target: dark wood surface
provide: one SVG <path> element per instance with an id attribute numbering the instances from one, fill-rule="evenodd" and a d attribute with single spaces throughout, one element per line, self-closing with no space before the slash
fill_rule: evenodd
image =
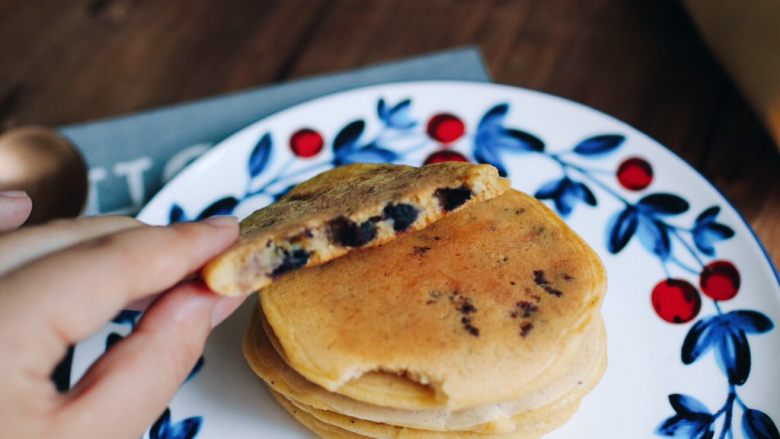
<path id="1" fill-rule="evenodd" d="M 617 0 L 472 0 L 284 0 L 263 2 L 255 0 L 71 0 L 0 0 L 0 128 L 29 124 L 59 125 L 95 119 L 313 74 L 345 69 L 466 44 L 478 44 L 496 81 L 549 92 L 579 101 L 622 119 L 674 150 L 716 184 L 752 224 L 776 263 L 780 262 L 780 156 L 761 124 L 704 45 L 678 2 L 669 0 L 648 2 Z"/>

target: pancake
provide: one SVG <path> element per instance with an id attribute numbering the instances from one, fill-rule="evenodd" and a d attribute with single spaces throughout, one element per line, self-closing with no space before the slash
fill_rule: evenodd
<path id="1" fill-rule="evenodd" d="M 329 425 L 354 433 L 373 438 L 388 439 L 416 439 L 420 438 L 443 439 L 450 437 L 467 438 L 533 438 L 538 437 L 563 425 L 576 411 L 580 401 L 571 401 L 567 404 L 557 404 L 518 415 L 511 420 L 516 423 L 516 427 L 505 432 L 467 431 L 436 431 L 416 429 L 372 422 L 350 417 L 334 412 L 315 409 L 293 400 L 287 400 L 295 407 L 309 414 L 318 420 Z"/>
<path id="2" fill-rule="evenodd" d="M 603 266 L 593 250 L 542 203 L 518 191 L 509 191 L 499 197 L 467 206 L 412 234 L 406 234 L 382 246 L 358 250 L 320 266 L 288 274 L 263 290 L 259 297 L 265 315 L 291 368 L 313 383 L 357 401 L 407 410 L 445 409 L 449 411 L 519 399 L 551 369 L 564 341 L 585 327 L 600 305 L 606 282 Z"/>
<path id="3" fill-rule="evenodd" d="M 323 439 L 362 439 L 368 437 L 357 434 L 323 422 L 315 418 L 310 414 L 300 409 L 295 406 L 283 396 L 277 393 L 272 391 L 272 395 L 282 407 L 298 421 Z"/>
<path id="4" fill-rule="evenodd" d="M 272 394 L 282 406 L 305 426 L 324 438 L 336 437 L 353 438 L 400 439 L 444 439 L 448 438 L 471 439 L 535 439 L 541 436 L 532 433 L 516 432 L 505 434 L 480 433 L 455 431 L 451 432 L 434 432 L 404 428 L 397 428 L 389 425 L 368 423 L 358 420 L 346 418 L 338 421 L 338 425 L 330 423 L 327 414 L 323 420 L 323 412 L 315 410 L 310 412 L 308 408 L 299 405 L 294 401 L 287 400 L 283 395 L 271 391 Z"/>
<path id="5" fill-rule="evenodd" d="M 426 430 L 469 430 L 495 433 L 512 431 L 530 420 L 526 412 L 535 411 L 543 416 L 545 412 L 553 412 L 556 406 L 563 406 L 577 402 L 598 382 L 606 366 L 606 337 L 600 316 L 596 315 L 579 337 L 572 337 L 556 360 L 556 366 L 545 375 L 542 388 L 518 400 L 459 411 L 440 410 L 409 411 L 377 406 L 353 400 L 344 396 L 330 392 L 308 381 L 292 369 L 274 349 L 269 338 L 263 329 L 263 316 L 256 309 L 244 341 L 244 352 L 250 366 L 273 390 L 282 394 L 287 398 L 314 409 L 340 413 L 350 418 Z M 525 418 L 515 418 L 525 413 Z"/>
<path id="6" fill-rule="evenodd" d="M 506 191 L 509 185 L 492 166 L 450 162 L 417 167 L 385 164 L 353 164 L 332 169 L 298 185 L 276 202 L 256 211 L 241 222 L 239 240 L 235 245 L 206 265 L 202 276 L 211 289 L 222 295 L 247 295 L 269 284 L 280 275 L 304 267 L 316 266 L 345 254 L 356 248 L 374 246 L 391 240 L 400 234 L 420 229 L 446 214 L 469 204 L 495 197 Z"/>

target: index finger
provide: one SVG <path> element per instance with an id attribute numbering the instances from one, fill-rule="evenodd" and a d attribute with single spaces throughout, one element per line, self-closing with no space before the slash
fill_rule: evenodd
<path id="1" fill-rule="evenodd" d="M 15 321 L 22 319 L 39 326 L 42 321 L 65 343 L 74 343 L 97 330 L 127 303 L 169 288 L 231 244 L 237 238 L 238 228 L 235 218 L 221 217 L 197 223 L 183 223 L 168 227 L 140 227 L 97 238 L 39 259 L 8 274 L 0 280 L 0 290 L 5 291 L 1 297 L 0 319 L 6 317 Z"/>

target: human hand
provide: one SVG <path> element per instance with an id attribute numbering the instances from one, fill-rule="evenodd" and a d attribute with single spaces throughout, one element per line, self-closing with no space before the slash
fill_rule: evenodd
<path id="1" fill-rule="evenodd" d="M 32 204 L 31 199 L 24 192 L 18 191 L 10 191 L 8 192 L 0 192 L 0 232 L 13 230 L 21 226 L 27 219 L 31 212 Z"/>
<path id="2" fill-rule="evenodd" d="M 55 437 L 60 438 L 137 438 L 162 412 L 199 357 L 209 331 L 238 307 L 242 299 L 217 297 L 198 281 L 181 281 L 234 241 L 238 230 L 235 219 L 225 217 L 167 227 L 151 227 L 125 217 L 101 217 L 64 221 L 0 234 L 0 363 L 4 367 L 0 379 L 0 418 L 4 437 L 23 438 Z M 50 379 L 50 374 L 69 346 L 90 335 L 130 303 L 153 295 L 166 290 L 149 306 L 133 333 L 116 344 L 93 365 L 70 392 L 59 395 Z M 0 230 L 10 230 L 24 222 L 18 214 L 0 215 Z M 6 206 L 0 196 L 0 211 Z"/>

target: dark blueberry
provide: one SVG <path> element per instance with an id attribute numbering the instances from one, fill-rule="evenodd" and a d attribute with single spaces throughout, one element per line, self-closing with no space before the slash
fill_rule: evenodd
<path id="1" fill-rule="evenodd" d="M 393 220 L 393 227 L 395 231 L 399 232 L 407 230 L 416 220 L 419 214 L 418 209 L 410 204 L 402 203 L 398 204 L 389 204 L 385 206 L 383 213 L 385 218 Z"/>
<path id="2" fill-rule="evenodd" d="M 474 313 L 478 310 L 473 306 L 473 304 L 467 301 L 460 306 L 460 307 L 459 311 L 464 314 L 467 314 Z"/>
<path id="3" fill-rule="evenodd" d="M 465 186 L 463 186 L 456 188 L 440 188 L 436 190 L 434 194 L 438 200 L 444 211 L 451 211 L 462 205 L 471 198 L 473 194 L 470 189 Z"/>
<path id="4" fill-rule="evenodd" d="M 328 223 L 328 227 L 330 239 L 336 244 L 347 247 L 360 247 L 375 239 L 377 232 L 375 223 L 369 220 L 359 224 L 343 216 L 333 220 Z"/>
<path id="5" fill-rule="evenodd" d="M 461 322 L 463 326 L 464 329 L 472 335 L 476 337 L 480 336 L 479 335 L 479 330 L 477 327 L 473 326 L 471 319 L 465 316 L 461 318 Z"/>
<path id="6" fill-rule="evenodd" d="M 534 325 L 529 322 L 525 322 L 527 323 L 523 323 L 520 327 L 520 334 L 522 337 L 526 337 L 530 332 L 533 329 Z"/>
<path id="7" fill-rule="evenodd" d="M 272 271 L 272 276 L 278 276 L 282 274 L 305 266 L 309 259 L 310 253 L 301 249 L 296 249 L 291 252 L 287 250 L 284 250 L 284 257 L 282 263 Z"/>
<path id="8" fill-rule="evenodd" d="M 549 282 L 545 279 L 544 271 L 540 270 L 535 270 L 534 272 L 533 270 L 534 280 L 535 284 L 541 286 L 545 285 Z"/>
<path id="9" fill-rule="evenodd" d="M 431 250 L 431 247 L 425 246 L 415 246 L 414 245 L 413 250 L 414 255 L 422 256 L 430 250 Z"/>
<path id="10" fill-rule="evenodd" d="M 522 311 L 522 318 L 528 318 L 539 309 L 537 305 L 526 301 L 521 301 L 517 303 L 517 307 Z"/>
<path id="11" fill-rule="evenodd" d="M 563 296 L 563 292 L 550 286 L 549 281 L 545 278 L 544 271 L 540 270 L 536 270 L 533 272 L 535 284 L 541 287 L 548 293 L 557 297 Z"/>

